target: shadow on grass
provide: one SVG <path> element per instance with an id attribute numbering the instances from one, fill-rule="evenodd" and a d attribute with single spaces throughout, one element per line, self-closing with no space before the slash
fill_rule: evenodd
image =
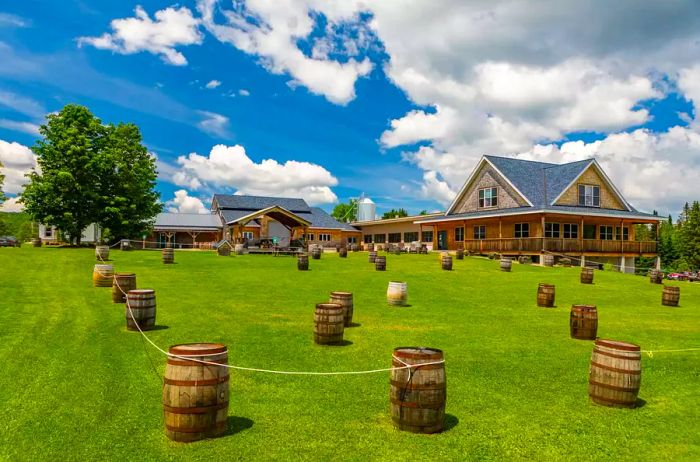
<path id="1" fill-rule="evenodd" d="M 361 324 L 360 323 L 352 322 L 351 323 L 348 327 L 361 327 Z"/>
<path id="2" fill-rule="evenodd" d="M 644 407 L 647 403 L 647 401 L 643 399 L 639 398 L 638 398 L 635 403 L 635 408 L 639 409 L 640 408 Z"/>
<path id="3" fill-rule="evenodd" d="M 164 330 L 169 329 L 169 326 L 165 325 L 157 325 L 150 329 L 152 331 Z"/>
<path id="4" fill-rule="evenodd" d="M 459 419 L 455 416 L 451 414 L 445 414 L 444 423 L 444 428 L 443 432 L 445 432 L 449 431 L 459 424 Z"/>
<path id="5" fill-rule="evenodd" d="M 353 342 L 345 339 L 337 343 L 329 344 L 324 344 L 320 346 L 331 347 L 341 347 L 346 346 L 353 345 Z"/>
<path id="6" fill-rule="evenodd" d="M 233 416 L 229 416 L 227 419 L 227 431 L 221 436 L 227 436 L 234 435 L 252 427 L 254 423 L 251 419 L 243 417 Z"/>

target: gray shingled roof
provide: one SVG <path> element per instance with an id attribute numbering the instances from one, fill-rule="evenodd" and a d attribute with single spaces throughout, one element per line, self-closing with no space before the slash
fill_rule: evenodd
<path id="1" fill-rule="evenodd" d="M 222 228 L 221 220 L 218 215 L 210 213 L 204 214 L 182 213 L 159 213 L 156 218 L 154 229 L 207 229 L 216 230 Z"/>
<path id="2" fill-rule="evenodd" d="M 242 217 L 250 214 L 251 212 L 247 210 L 227 210 L 225 209 L 220 211 L 223 218 L 226 223 L 229 223 L 238 219 Z M 259 227 L 259 224 L 255 221 L 251 221 L 245 226 L 254 227 Z"/>
<path id="3" fill-rule="evenodd" d="M 233 195 L 216 194 L 214 197 L 218 204 L 220 209 L 225 209 L 244 210 L 252 212 L 264 209 L 273 206 L 279 206 L 293 213 L 310 213 L 310 208 L 304 200 L 299 198 L 287 198 L 259 196 Z"/>
<path id="4" fill-rule="evenodd" d="M 340 229 L 348 231 L 359 231 L 349 224 L 340 222 L 323 210 L 317 207 L 310 207 L 311 213 L 309 214 L 299 214 L 299 216 L 306 219 L 312 223 L 310 227 L 319 228 L 325 228 Z"/>
<path id="5" fill-rule="evenodd" d="M 564 164 L 555 164 L 492 156 L 484 156 L 536 207 L 547 206 L 564 191 L 566 187 L 592 163 L 594 159 L 590 159 Z"/>
<path id="6" fill-rule="evenodd" d="M 533 207 L 526 206 L 512 208 L 480 211 L 449 215 L 447 216 L 417 220 L 413 223 L 420 223 L 466 219 L 482 218 L 492 216 L 503 216 L 533 213 L 574 214 L 589 216 L 597 216 L 633 219 L 637 218 L 642 219 L 660 219 L 656 215 L 635 211 L 605 209 L 594 207 L 560 206 L 539 206 Z"/>

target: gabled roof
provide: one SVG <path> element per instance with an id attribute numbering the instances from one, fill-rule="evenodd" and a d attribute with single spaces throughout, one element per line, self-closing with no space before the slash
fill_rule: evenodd
<path id="1" fill-rule="evenodd" d="M 635 211 L 624 198 L 612 183 L 595 159 L 589 159 L 562 164 L 556 164 L 488 155 L 484 156 L 470 176 L 446 213 L 447 216 L 453 209 L 464 194 L 484 162 L 490 164 L 533 208 L 545 208 L 553 205 L 556 201 L 590 166 L 594 166 L 611 189 L 618 197 L 621 203 L 631 211 Z"/>
<path id="2" fill-rule="evenodd" d="M 304 200 L 299 198 L 288 198 L 259 196 L 235 195 L 215 194 L 213 198 L 218 204 L 220 209 L 228 209 L 239 210 L 256 211 L 275 206 L 281 207 L 293 213 L 310 213 L 310 208 Z"/>
<path id="3" fill-rule="evenodd" d="M 249 214 L 250 214 L 250 210 L 232 210 L 224 209 L 220 211 L 221 215 L 225 223 L 228 223 L 236 221 L 240 218 Z M 256 221 L 252 221 L 245 225 L 248 227 L 258 227 L 260 226 Z"/>
<path id="4" fill-rule="evenodd" d="M 245 225 L 255 219 L 263 216 L 267 216 L 290 228 L 296 226 L 305 226 L 307 227 L 311 225 L 310 221 L 299 215 L 291 212 L 282 207 L 275 205 L 263 209 L 251 212 L 232 221 L 228 221 L 226 225 L 238 224 Z"/>
<path id="5" fill-rule="evenodd" d="M 178 229 L 191 230 L 218 230 L 222 228 L 222 222 L 218 215 L 209 213 L 205 214 L 181 213 L 161 213 L 156 216 L 154 225 L 154 229 L 170 229 L 174 230 Z"/>
<path id="6" fill-rule="evenodd" d="M 347 231 L 358 231 L 357 229 L 349 224 L 340 222 L 323 210 L 317 207 L 310 207 L 311 213 L 309 214 L 299 214 L 311 222 L 311 228 L 317 228 L 340 229 Z"/>

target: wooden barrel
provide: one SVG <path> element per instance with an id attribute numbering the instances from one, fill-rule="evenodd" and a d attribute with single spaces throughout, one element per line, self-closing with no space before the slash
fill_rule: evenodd
<path id="1" fill-rule="evenodd" d="M 315 324 L 314 331 L 314 341 L 318 344 L 338 344 L 343 341 L 343 337 L 345 321 L 344 308 L 340 304 L 334 303 L 320 303 L 316 305 L 314 320 Z"/>
<path id="2" fill-rule="evenodd" d="M 95 287 L 112 287 L 114 273 L 113 266 L 108 264 L 95 264 L 93 271 L 93 283 Z"/>
<path id="3" fill-rule="evenodd" d="M 156 313 L 156 297 L 154 289 L 136 289 L 128 292 L 127 297 L 127 305 L 125 310 L 127 329 L 132 331 L 139 330 L 135 323 L 144 331 L 153 329 L 155 327 Z"/>
<path id="4" fill-rule="evenodd" d="M 550 284 L 541 283 L 538 285 L 537 296 L 537 305 L 540 307 L 554 307 L 555 299 L 555 286 Z"/>
<path id="5" fill-rule="evenodd" d="M 359 252 L 360 249 L 358 244 L 352 244 L 351 247 L 352 252 Z"/>
<path id="6" fill-rule="evenodd" d="M 407 301 L 407 282 L 390 281 L 388 285 L 387 294 L 387 302 L 391 305 L 398 306 L 402 306 L 406 305 Z"/>
<path id="7" fill-rule="evenodd" d="M 344 326 L 349 327 L 352 323 L 353 313 L 354 309 L 353 300 L 353 293 L 347 292 L 333 291 L 330 295 L 329 303 L 341 305 L 343 307 L 344 319 Z"/>
<path id="8" fill-rule="evenodd" d="M 219 256 L 230 256 L 231 251 L 231 247 L 228 245 L 221 245 L 217 248 L 217 252 Z"/>
<path id="9" fill-rule="evenodd" d="M 500 270 L 503 272 L 510 272 L 512 267 L 512 261 L 511 259 L 506 257 L 502 257 L 500 260 Z"/>
<path id="10" fill-rule="evenodd" d="M 338 252 L 339 252 L 339 256 L 342 258 L 347 258 L 347 248 L 345 247 L 341 247 L 343 248 L 340 248 Z"/>
<path id="11" fill-rule="evenodd" d="M 663 289 L 662 298 L 662 305 L 669 306 L 674 306 L 674 307 L 678 306 L 680 297 L 680 287 L 670 286 L 665 285 Z"/>
<path id="12" fill-rule="evenodd" d="M 172 248 L 166 248 L 162 249 L 162 260 L 164 264 L 173 264 L 174 262 L 174 249 Z"/>
<path id="13" fill-rule="evenodd" d="M 105 245 L 99 245 L 95 247 L 95 252 L 96 260 L 99 261 L 108 261 L 109 257 L 109 247 Z"/>
<path id="14" fill-rule="evenodd" d="M 452 256 L 446 253 L 443 253 L 441 257 L 441 268 L 444 270 L 451 271 L 453 266 L 453 263 Z"/>
<path id="15" fill-rule="evenodd" d="M 303 271 L 307 271 L 309 267 L 309 258 L 308 254 L 299 254 L 297 257 L 297 266 L 298 270 Z"/>
<path id="16" fill-rule="evenodd" d="M 235 243 L 234 251 L 236 255 L 243 255 L 244 251 L 244 244 L 240 243 L 236 244 Z"/>
<path id="17" fill-rule="evenodd" d="M 591 268 L 582 268 L 581 271 L 580 278 L 580 282 L 583 284 L 593 284 L 594 274 L 594 270 Z"/>
<path id="18" fill-rule="evenodd" d="M 375 250 L 374 244 L 372 243 L 368 243 L 367 246 L 366 245 L 368 251 L 370 251 L 370 252 Z"/>
<path id="19" fill-rule="evenodd" d="M 654 269 L 651 269 L 649 273 L 650 281 L 651 283 L 656 284 L 662 284 L 664 275 L 662 271 Z"/>
<path id="20" fill-rule="evenodd" d="M 395 427 L 401 430 L 417 433 L 435 433 L 443 430 L 446 399 L 446 378 L 443 352 L 437 349 L 422 347 L 402 347 L 394 349 L 390 385 L 391 416 Z M 404 368 L 408 365 L 419 367 Z M 427 366 L 417 366 L 427 362 Z"/>
<path id="21" fill-rule="evenodd" d="M 33 247 L 41 247 L 42 245 L 42 240 L 38 238 L 35 238 L 31 240 Z"/>
<path id="22" fill-rule="evenodd" d="M 120 241 L 120 249 L 123 251 L 128 251 L 132 250 L 133 247 L 132 246 L 130 240 L 124 239 Z"/>
<path id="23" fill-rule="evenodd" d="M 572 338 L 586 340 L 595 340 L 597 336 L 598 316 L 596 306 L 588 305 L 572 305 L 570 316 L 570 334 Z"/>
<path id="24" fill-rule="evenodd" d="M 377 255 L 375 258 L 375 267 L 376 271 L 385 271 L 386 269 L 386 257 Z"/>
<path id="25" fill-rule="evenodd" d="M 532 260 L 530 256 L 520 256 L 518 259 L 519 264 L 531 264 L 532 262 Z"/>
<path id="26" fill-rule="evenodd" d="M 368 262 L 374 264 L 377 256 L 377 252 L 375 251 L 369 251 L 368 258 Z"/>
<path id="27" fill-rule="evenodd" d="M 459 260 L 463 260 L 464 256 L 464 250 L 462 249 L 457 249 L 456 254 L 456 259 Z"/>
<path id="28" fill-rule="evenodd" d="M 164 376 L 163 395 L 164 418 L 166 435 L 173 440 L 181 442 L 190 442 L 222 435 L 227 429 L 229 394 L 229 371 L 227 367 L 201 363 L 189 360 L 183 357 L 224 365 L 228 364 L 227 347 L 222 344 L 195 343 L 171 346 L 169 350 L 170 355 L 177 355 L 168 358 Z"/>
<path id="29" fill-rule="evenodd" d="M 558 263 L 564 267 L 570 267 L 572 266 L 572 262 L 571 259 L 567 258 L 561 258 Z"/>
<path id="30" fill-rule="evenodd" d="M 314 246 L 311 250 L 311 255 L 313 259 L 317 259 L 317 260 L 321 258 L 322 248 L 318 246 Z"/>
<path id="31" fill-rule="evenodd" d="M 543 262 L 544 266 L 548 267 L 552 267 L 554 264 L 554 256 L 549 254 L 545 254 L 547 255 L 543 255 Z"/>
<path id="32" fill-rule="evenodd" d="M 598 404 L 613 407 L 624 407 L 631 408 L 635 407 L 640 386 L 641 378 L 641 354 L 639 345 L 604 339 L 598 339 L 595 343 L 591 359 L 589 378 L 589 397 Z"/>
<path id="33" fill-rule="evenodd" d="M 112 299 L 114 303 L 125 303 L 126 299 L 126 294 L 131 290 L 136 290 L 136 275 L 133 273 L 115 273 L 113 278 L 112 293 Z"/>

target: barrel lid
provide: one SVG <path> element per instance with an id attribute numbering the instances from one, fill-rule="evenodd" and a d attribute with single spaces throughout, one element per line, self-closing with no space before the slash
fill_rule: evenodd
<path id="1" fill-rule="evenodd" d="M 110 268 L 110 270 L 113 266 L 110 264 L 95 264 L 94 268 Z"/>
<path id="2" fill-rule="evenodd" d="M 539 283 L 539 287 L 554 287 L 554 284 L 544 283 Z"/>
<path id="3" fill-rule="evenodd" d="M 680 287 L 674 286 L 664 285 L 664 289 L 666 290 L 675 291 L 680 291 Z"/>
<path id="4" fill-rule="evenodd" d="M 429 347 L 419 346 L 413 346 L 411 347 L 398 347 L 394 349 L 394 356 L 401 358 L 420 359 L 443 359 L 443 351 L 439 349 Z"/>
<path id="5" fill-rule="evenodd" d="M 391 281 L 389 282 L 390 286 L 392 284 L 405 285 L 406 283 L 407 282 L 399 281 Z"/>
<path id="6" fill-rule="evenodd" d="M 597 311 L 597 307 L 594 305 L 587 305 L 576 304 L 572 305 L 572 310 L 581 311 Z"/>
<path id="7" fill-rule="evenodd" d="M 134 290 L 129 290 L 128 294 L 131 295 L 141 295 L 152 294 L 156 291 L 153 289 L 132 289 Z"/>
<path id="8" fill-rule="evenodd" d="M 135 277 L 135 273 L 118 272 L 113 275 L 116 277 Z"/>
<path id="9" fill-rule="evenodd" d="M 640 346 L 633 344 L 614 340 L 606 339 L 602 339 L 598 338 L 600 339 L 596 339 L 596 345 L 615 349 L 627 351 L 640 351 Z"/>
<path id="10" fill-rule="evenodd" d="M 331 294 L 331 296 L 343 297 L 348 298 L 352 297 L 353 294 L 350 292 L 336 291 L 332 291 Z"/>
<path id="11" fill-rule="evenodd" d="M 187 344 L 180 344 L 174 345 L 169 348 L 169 353 L 180 356 L 202 356 L 227 352 L 227 346 L 220 343 L 191 343 Z"/>
<path id="12" fill-rule="evenodd" d="M 339 310 L 343 310 L 343 306 L 339 304 L 335 303 L 325 302 L 324 303 L 320 303 L 316 304 L 316 308 L 318 309 Z"/>

